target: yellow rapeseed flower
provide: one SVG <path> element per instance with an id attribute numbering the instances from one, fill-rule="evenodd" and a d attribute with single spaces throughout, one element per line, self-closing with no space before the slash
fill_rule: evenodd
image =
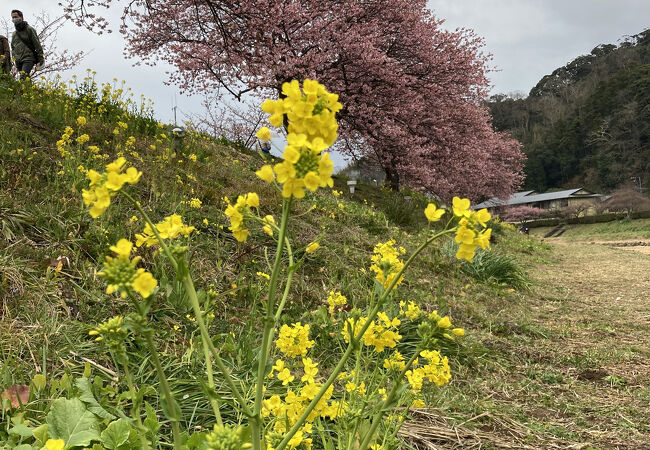
<path id="1" fill-rule="evenodd" d="M 310 348 L 315 344 L 315 341 L 309 339 L 309 333 L 310 325 L 308 324 L 303 326 L 300 322 L 296 322 L 291 327 L 285 324 L 280 328 L 279 335 L 275 342 L 279 350 L 288 357 L 305 356 Z"/>
<path id="2" fill-rule="evenodd" d="M 347 304 L 347 298 L 339 292 L 330 291 L 329 296 L 327 302 L 329 306 L 328 310 L 330 315 L 333 315 L 336 308 Z"/>
<path id="3" fill-rule="evenodd" d="M 116 253 L 119 257 L 130 258 L 131 253 L 133 245 L 129 240 L 125 239 L 120 239 L 117 244 L 109 247 L 110 250 Z"/>
<path id="4" fill-rule="evenodd" d="M 384 288 L 388 288 L 392 283 L 395 278 L 404 266 L 403 262 L 399 258 L 399 253 L 397 248 L 395 248 L 395 240 L 390 240 L 385 243 L 380 243 L 375 246 L 374 253 L 371 259 L 374 264 L 369 268 L 376 273 L 376 279 Z M 396 285 L 400 284 L 404 277 L 400 277 L 397 281 Z"/>
<path id="5" fill-rule="evenodd" d="M 65 443 L 63 439 L 48 439 L 45 444 L 44 449 L 45 450 L 63 450 L 65 447 Z"/>
<path id="6" fill-rule="evenodd" d="M 270 141 L 271 139 L 271 133 L 268 127 L 261 127 L 256 134 L 257 138 L 264 141 Z"/>
<path id="7" fill-rule="evenodd" d="M 132 285 L 133 289 L 137 292 L 144 298 L 148 298 L 151 294 L 157 285 L 157 280 L 153 277 L 151 273 L 144 271 L 144 269 L 138 269 L 138 275 L 134 281 Z"/>
<path id="8" fill-rule="evenodd" d="M 318 242 L 311 242 L 306 248 L 306 253 L 312 253 L 316 251 L 320 246 Z"/>
<path id="9" fill-rule="evenodd" d="M 425 208 L 425 215 L 428 220 L 428 221 L 433 222 L 439 221 L 442 216 L 444 215 L 445 211 L 444 209 L 437 209 L 435 205 L 431 203 Z"/>
<path id="10" fill-rule="evenodd" d="M 455 216 L 460 217 L 468 217 L 470 213 L 469 209 L 470 207 L 470 199 L 461 199 L 458 197 L 454 197 L 452 201 L 453 211 Z"/>
<path id="11" fill-rule="evenodd" d="M 305 189 L 316 191 L 319 187 L 332 186 L 333 163 L 328 154 L 322 152 L 333 144 L 337 137 L 338 126 L 335 115 L 342 107 L 338 100 L 338 95 L 328 93 L 323 85 L 314 80 L 305 80 L 302 89 L 298 80 L 283 84 L 282 91 L 285 97 L 278 100 L 266 100 L 262 105 L 262 109 L 270 115 L 269 121 L 274 126 L 281 126 L 286 118 L 288 125 L 287 144 L 283 153 L 284 162 L 277 164 L 273 167 L 274 175 L 269 170 L 271 166 L 265 166 L 256 173 L 261 178 L 268 182 L 272 181 L 275 174 L 279 183 L 283 184 L 282 196 L 286 198 L 292 197 L 303 198 Z M 264 128 L 257 133 L 260 138 L 270 138 L 270 130 Z"/>
<path id="12" fill-rule="evenodd" d="M 275 178 L 275 175 L 272 167 L 268 165 L 265 165 L 257 171 L 255 172 L 258 177 L 264 181 L 268 182 L 268 183 L 272 182 Z"/>

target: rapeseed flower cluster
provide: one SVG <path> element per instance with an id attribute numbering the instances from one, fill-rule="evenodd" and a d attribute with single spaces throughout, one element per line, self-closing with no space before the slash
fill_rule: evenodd
<path id="1" fill-rule="evenodd" d="M 195 229 L 195 227 L 186 225 L 184 224 L 180 215 L 173 214 L 155 225 L 156 230 L 162 239 L 174 239 L 181 235 L 188 237 Z M 136 234 L 136 246 L 140 247 L 144 245 L 148 247 L 158 244 L 158 240 L 149 224 L 147 223 L 144 228 L 143 233 L 139 234 Z"/>
<path id="2" fill-rule="evenodd" d="M 347 304 L 347 298 L 339 292 L 330 291 L 329 296 L 327 302 L 329 306 L 328 310 L 330 315 L 333 315 L 335 310 L 339 307 L 343 306 Z"/>
<path id="3" fill-rule="evenodd" d="M 125 239 L 121 239 L 117 244 L 110 247 L 110 250 L 116 254 L 116 257 L 106 256 L 103 270 L 97 274 L 106 280 L 107 286 L 106 293 L 111 294 L 118 291 L 124 299 L 132 290 L 138 293 L 144 298 L 148 298 L 157 286 L 157 280 L 148 272 L 141 268 L 137 268 L 137 264 L 141 261 L 141 257 L 130 258 L 133 247 L 132 243 Z"/>
<path id="4" fill-rule="evenodd" d="M 296 390 L 289 388 L 285 396 L 274 395 L 263 401 L 262 417 L 275 417 L 273 425 L 273 431 L 266 436 L 270 449 L 282 439 L 289 428 L 295 424 L 306 408 L 311 400 L 313 400 L 323 385 L 315 381 L 318 371 L 318 364 L 313 362 L 310 358 L 301 358 L 303 376 L 299 379 L 303 384 Z M 289 448 L 311 448 L 312 439 L 307 436 L 312 432 L 312 424 L 317 417 L 335 419 L 347 410 L 347 404 L 337 401 L 330 401 L 334 392 L 334 386 L 330 385 L 307 418 L 304 425 L 289 443 Z M 277 377 L 285 386 L 296 378 L 282 360 L 277 360 L 269 377 L 273 378 L 273 371 L 277 371 Z"/>
<path id="5" fill-rule="evenodd" d="M 469 199 L 461 199 L 455 196 L 453 199 L 453 210 L 454 216 L 460 218 L 458 228 L 455 237 L 455 241 L 460 245 L 456 255 L 460 259 L 464 259 L 471 262 L 475 254 L 476 248 L 488 249 L 490 245 L 491 229 L 485 228 L 487 222 L 492 218 L 487 209 L 482 209 L 478 211 L 474 211 L 470 210 L 470 203 Z"/>
<path id="6" fill-rule="evenodd" d="M 383 368 L 390 369 L 400 371 L 405 368 L 405 360 L 399 351 L 395 350 L 388 359 L 384 359 Z"/>
<path id="7" fill-rule="evenodd" d="M 405 253 L 404 248 L 398 249 L 395 245 L 395 241 L 392 239 L 384 243 L 380 243 L 375 246 L 373 255 L 371 258 L 373 265 L 371 265 L 370 270 L 376 273 L 376 279 L 384 288 L 388 288 L 392 283 L 397 275 L 404 267 L 404 263 L 399 259 L 399 255 Z M 396 281 L 396 286 L 403 282 L 403 276 Z"/>
<path id="8" fill-rule="evenodd" d="M 94 339 L 97 341 L 101 341 L 106 337 L 112 338 L 114 336 L 120 338 L 122 341 L 126 334 L 126 330 L 123 328 L 124 322 L 123 318 L 120 316 L 116 316 L 102 323 L 88 333 L 91 336 L 98 336 Z"/>
<path id="9" fill-rule="evenodd" d="M 439 387 L 449 382 L 451 375 L 447 357 L 442 357 L 439 351 L 424 350 L 419 354 L 424 358 L 428 360 L 428 364 L 408 370 L 405 374 L 413 392 L 420 393 L 422 389 L 423 383 L 426 379 Z"/>
<path id="10" fill-rule="evenodd" d="M 110 204 L 111 198 L 122 188 L 125 183 L 132 184 L 136 184 L 143 173 L 133 167 L 129 167 L 124 171 L 126 164 L 126 159 L 121 157 L 107 165 L 104 173 L 99 173 L 91 169 L 85 173 L 90 182 L 88 190 L 84 189 L 82 192 L 84 204 L 90 207 L 89 213 L 93 218 L 97 218 L 107 209 Z"/>
<path id="11" fill-rule="evenodd" d="M 74 129 L 68 126 L 65 129 L 61 139 L 56 142 L 57 149 L 63 158 L 67 157 L 70 153 L 67 148 L 71 141 L 72 136 L 74 133 Z"/>
<path id="12" fill-rule="evenodd" d="M 400 313 L 406 316 L 410 320 L 414 320 L 422 315 L 422 311 L 420 307 L 410 300 L 407 305 L 405 301 L 401 301 L 399 305 L 400 307 Z M 405 305 L 407 307 L 405 311 L 404 309 Z"/>
<path id="13" fill-rule="evenodd" d="M 310 348 L 315 344 L 315 341 L 309 339 L 310 324 L 303 325 L 299 322 L 292 324 L 291 327 L 285 324 L 280 328 L 279 335 L 275 342 L 278 349 L 284 354 L 289 357 L 305 356 Z"/>
<path id="14" fill-rule="evenodd" d="M 233 427 L 221 425 L 215 425 L 213 429 L 206 437 L 207 450 L 241 450 L 251 448 L 251 446 L 247 441 L 245 429 L 244 427 L 233 428 Z"/>
<path id="15" fill-rule="evenodd" d="M 228 205 L 225 212 L 231 223 L 230 229 L 238 242 L 246 242 L 250 231 L 246 228 L 246 222 L 252 215 L 250 208 L 259 208 L 259 196 L 255 193 L 249 193 L 239 197 L 233 206 L 227 198 L 225 199 Z M 270 229 L 269 225 L 275 222 L 269 222 L 264 230 L 268 234 L 273 234 L 268 232 Z M 266 216 L 271 217 L 271 221 L 273 216 Z"/>
<path id="16" fill-rule="evenodd" d="M 284 97 L 275 101 L 270 99 L 263 102 L 261 109 L 271 115 L 269 119 L 271 125 L 278 127 L 287 122 L 287 143 L 283 155 L 284 161 L 273 166 L 266 165 L 256 172 L 259 178 L 270 183 L 275 179 L 283 185 L 282 194 L 285 198 L 293 197 L 304 198 L 305 188 L 314 192 L 320 187 L 333 187 L 332 175 L 334 166 L 329 154 L 322 152 L 332 146 L 337 137 L 338 126 L 335 115 L 343 107 L 338 101 L 338 95 L 327 92 L 324 86 L 316 81 L 307 79 L 301 87 L 297 80 L 284 84 L 282 90 Z M 270 130 L 264 126 L 256 135 L 261 139 L 266 140 L 270 139 Z"/>
<path id="17" fill-rule="evenodd" d="M 380 312 L 377 315 L 377 320 L 370 325 L 362 337 L 362 343 L 367 346 L 373 346 L 376 352 L 382 352 L 387 348 L 394 348 L 402 337 L 399 333 L 398 328 L 401 322 L 398 318 L 390 319 L 386 313 Z M 359 333 L 368 320 L 365 316 L 358 319 L 348 318 L 341 333 L 348 344 L 351 339 Z"/>
<path id="18" fill-rule="evenodd" d="M 321 383 L 307 382 L 297 392 L 289 388 L 283 399 L 280 395 L 275 395 L 264 401 L 262 415 L 266 417 L 272 416 L 276 418 L 272 429 L 277 433 L 286 433 L 297 421 L 304 411 L 311 400 L 316 396 L 322 385 Z M 335 387 L 331 385 L 309 415 L 305 424 L 289 443 L 289 448 L 295 448 L 302 444 L 307 448 L 311 448 L 311 438 L 306 437 L 312 430 L 312 424 L 317 417 L 335 419 L 343 412 L 344 406 L 338 401 L 330 401 Z"/>

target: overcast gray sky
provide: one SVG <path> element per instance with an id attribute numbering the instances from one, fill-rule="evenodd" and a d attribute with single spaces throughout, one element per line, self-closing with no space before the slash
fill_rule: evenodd
<path id="1" fill-rule="evenodd" d="M 445 27 L 452 29 L 459 27 L 472 28 L 485 39 L 485 50 L 493 55 L 492 65 L 497 71 L 490 75 L 494 93 L 521 91 L 528 93 L 541 77 L 602 43 L 617 43 L 623 36 L 637 34 L 650 25 L 650 1 L 646 0 L 429 0 L 428 4 L 437 16 L 446 20 Z M 90 52 L 84 62 L 72 72 L 63 75 L 68 77 L 75 73 L 83 77 L 86 68 L 97 70 L 97 81 L 110 81 L 115 77 L 126 80 L 128 85 L 136 92 L 154 100 L 157 115 L 161 121 L 169 122 L 173 119 L 172 109 L 176 95 L 179 111 L 187 113 L 197 113 L 201 111 L 200 99 L 177 95 L 174 87 L 165 85 L 165 71 L 172 69 L 168 66 L 146 67 L 133 67 L 133 61 L 123 58 L 124 43 L 119 33 L 97 36 L 70 24 L 59 34 L 59 47 Z M 44 10 L 54 17 L 61 12 L 55 0 L 6 1 L 6 16 L 14 6 L 23 10 L 28 21 L 39 11 Z M 337 158 L 337 166 L 344 164 Z"/>
<path id="2" fill-rule="evenodd" d="M 623 36 L 637 34 L 650 26 L 650 1 L 646 0 L 429 0 L 428 5 L 437 16 L 446 20 L 445 27 L 452 29 L 462 27 L 474 29 L 478 35 L 485 39 L 486 50 L 493 55 L 492 65 L 500 71 L 492 73 L 490 77 L 493 85 L 493 93 L 506 93 L 514 91 L 522 91 L 527 94 L 544 75 L 549 74 L 556 68 L 564 65 L 578 56 L 589 53 L 595 46 L 604 43 L 617 43 Z"/>

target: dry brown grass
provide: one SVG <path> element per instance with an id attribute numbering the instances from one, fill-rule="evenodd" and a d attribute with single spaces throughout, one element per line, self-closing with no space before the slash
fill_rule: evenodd
<path id="1" fill-rule="evenodd" d="M 517 294 L 519 307 L 498 312 L 514 331 L 504 336 L 493 332 L 481 333 L 481 343 L 496 354 L 494 365 L 478 371 L 460 374 L 454 399 L 484 397 L 468 419 L 456 410 L 467 404 L 449 405 L 445 412 L 417 413 L 417 419 L 403 429 L 403 438 L 416 448 L 429 449 L 492 448 L 558 448 L 641 449 L 650 448 L 650 300 L 650 260 L 646 254 L 627 247 L 553 240 L 555 260 L 552 264 L 538 264 L 531 273 L 538 285 L 530 294 Z M 532 338 L 518 331 L 517 320 L 541 331 Z"/>

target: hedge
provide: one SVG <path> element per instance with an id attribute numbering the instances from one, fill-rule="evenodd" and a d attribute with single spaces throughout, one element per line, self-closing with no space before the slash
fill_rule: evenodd
<path id="1" fill-rule="evenodd" d="M 628 218 L 628 214 L 623 212 L 619 212 L 617 213 L 607 213 L 596 215 L 565 219 L 556 218 L 540 219 L 515 223 L 513 225 L 525 226 L 529 228 L 546 227 L 550 227 L 557 226 L 561 224 L 584 224 L 603 223 Z M 650 211 L 640 211 L 629 214 L 629 218 L 634 219 L 650 218 Z"/>

